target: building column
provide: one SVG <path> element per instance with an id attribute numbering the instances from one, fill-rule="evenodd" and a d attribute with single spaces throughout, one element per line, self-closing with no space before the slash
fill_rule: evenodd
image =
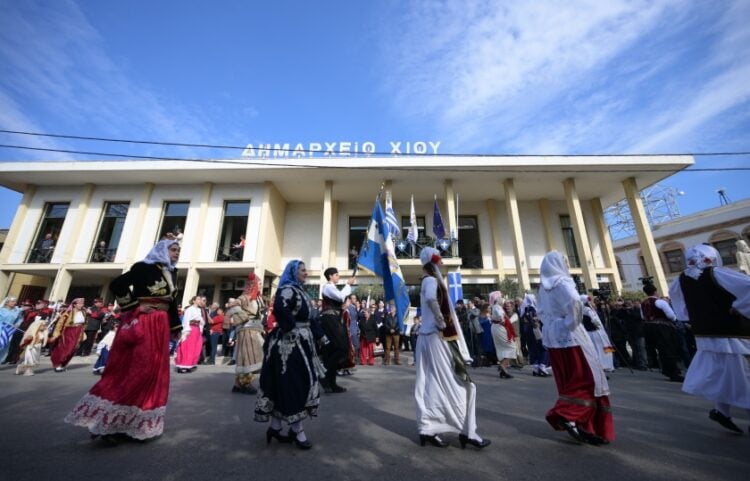
<path id="1" fill-rule="evenodd" d="M 324 190 L 323 215 L 322 230 L 320 281 L 320 293 L 327 282 L 322 272 L 330 266 L 331 240 L 331 234 L 333 219 L 333 181 L 325 181 Z"/>
<path id="2" fill-rule="evenodd" d="M 530 283 L 527 263 L 526 258 L 517 199 L 513 179 L 506 179 L 503 183 L 504 188 L 506 208 L 511 231 L 518 282 L 522 290 L 526 291 L 530 289 Z"/>
<path id="3" fill-rule="evenodd" d="M 654 284 L 662 296 L 668 294 L 668 286 L 661 262 L 650 228 L 638 187 L 634 176 L 624 180 L 623 184 L 632 219 L 636 228 L 637 234 L 648 272 L 652 274 L 654 278 Z"/>
<path id="4" fill-rule="evenodd" d="M 598 284 L 590 246 L 579 198 L 575 183 L 575 179 L 569 178 L 563 181 L 568 210 L 573 228 L 575 240 L 579 251 L 578 253 L 581 258 L 581 265 L 585 284 L 587 289 L 598 289 Z"/>
<path id="5" fill-rule="evenodd" d="M 0 270 L 0 297 L 6 297 L 8 293 L 10 286 L 10 281 L 12 273 L 8 271 Z"/>
<path id="6" fill-rule="evenodd" d="M 192 266 L 188 268 L 188 271 L 183 292 L 182 303 L 183 306 L 190 304 L 190 299 L 197 294 L 199 284 L 200 280 L 200 275 L 197 268 Z"/>
<path id="7" fill-rule="evenodd" d="M 61 261 L 63 265 L 71 262 L 75 253 L 75 249 L 79 245 L 80 237 L 85 219 L 94 189 L 94 185 L 87 182 L 84 186 L 78 206 L 76 216 L 74 220 L 71 237 L 67 241 L 65 249 Z M 92 246 L 89 246 L 88 252 L 90 253 Z M 95 238 L 91 242 L 95 242 Z"/>
<path id="8" fill-rule="evenodd" d="M 489 220 L 493 246 L 493 255 L 494 263 L 498 271 L 498 281 L 501 281 L 505 279 L 501 244 L 501 238 L 498 220 L 497 218 L 496 199 L 487 199 L 486 204 Z"/>
<path id="9" fill-rule="evenodd" d="M 55 302 L 59 300 L 65 301 L 72 282 L 72 273 L 67 268 L 63 267 L 59 269 L 59 270 L 53 282 L 49 297 L 50 301 Z"/>
<path id="10" fill-rule="evenodd" d="M 552 232 L 552 223 L 551 221 L 552 217 L 548 199 L 541 199 L 538 201 L 539 205 L 539 209 L 541 214 L 546 242 L 546 247 L 548 252 L 551 251 L 556 250 L 556 244 Z"/>
<path id="11" fill-rule="evenodd" d="M 26 220 L 27 213 L 37 189 L 35 185 L 28 185 L 21 200 L 20 204 L 17 209 L 2 250 L 0 253 L 0 264 L 4 264 L 8 262 L 10 258 L 18 236 L 21 229 Z"/>
<path id="12" fill-rule="evenodd" d="M 206 221 L 208 214 L 208 208 L 213 187 L 213 183 L 209 182 L 205 182 L 200 202 L 199 212 L 196 230 L 197 233 L 204 233 Z M 200 257 L 202 242 L 204 235 L 199 235 L 194 238 L 193 248 L 193 252 L 189 253 L 191 266 L 195 264 L 195 263 L 200 261 Z M 217 259 L 214 258 L 209 261 L 214 261 Z"/>
<path id="13" fill-rule="evenodd" d="M 620 294 L 622 291 L 622 284 L 614 253 L 610 234 L 604 216 L 604 211 L 600 198 L 595 198 L 590 201 L 597 228 L 598 236 L 600 240 L 602 253 L 605 261 L 605 265 L 613 271 L 613 284 L 615 293 Z"/>
<path id="14" fill-rule="evenodd" d="M 145 183 L 143 191 L 136 215 L 136 228 L 144 225 L 150 199 L 154 189 L 154 183 Z M 140 241 L 140 236 L 135 235 L 131 238 L 124 261 L 125 263 L 124 271 L 127 271 L 134 262 L 137 254 Z"/>

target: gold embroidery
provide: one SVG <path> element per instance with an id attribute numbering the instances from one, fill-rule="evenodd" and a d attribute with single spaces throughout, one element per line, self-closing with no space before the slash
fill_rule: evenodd
<path id="1" fill-rule="evenodd" d="M 167 281 L 162 279 L 161 281 L 157 281 L 151 286 L 146 286 L 151 295 L 164 295 L 168 293 L 166 288 L 168 285 Z"/>

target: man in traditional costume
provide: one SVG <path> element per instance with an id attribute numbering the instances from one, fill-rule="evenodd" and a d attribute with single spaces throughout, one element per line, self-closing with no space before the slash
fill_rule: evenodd
<path id="1" fill-rule="evenodd" d="M 714 247 L 700 244 L 689 248 L 686 253 L 686 269 L 671 285 L 669 291 L 675 313 L 679 319 L 689 319 L 697 343 L 697 352 L 690 365 L 683 386 L 683 391 L 703 397 L 714 402 L 714 407 L 709 413 L 709 418 L 729 430 L 738 433 L 744 432 L 731 420 L 731 406 L 744 408 L 750 418 L 750 277 L 734 270 L 723 268 L 720 256 Z"/>
<path id="2" fill-rule="evenodd" d="M 182 332 L 180 342 L 177 348 L 175 359 L 175 365 L 178 373 L 188 373 L 193 371 L 197 368 L 203 348 L 203 338 L 202 333 L 203 329 L 206 324 L 207 316 L 205 309 L 206 298 L 199 295 L 193 298 L 190 306 L 184 311 L 182 319 Z"/>
<path id="3" fill-rule="evenodd" d="M 543 342 L 549 353 L 559 396 L 555 405 L 546 415 L 547 422 L 556 430 L 564 430 L 577 441 L 596 445 L 607 444 L 614 439 L 614 425 L 608 396 L 609 388 L 606 377 L 591 339 L 582 325 L 583 307 L 574 282 L 569 273 L 566 259 L 559 252 L 551 251 L 545 255 L 540 268 L 541 282 L 539 293 L 539 314 L 543 322 Z"/>
<path id="4" fill-rule="evenodd" d="M 339 279 L 338 270 L 333 266 L 324 271 L 327 282 L 323 288 L 322 295 L 322 307 L 320 317 L 321 324 L 327 338 L 330 342 L 323 347 L 322 352 L 323 361 L 326 369 L 325 379 L 321 382 L 326 393 L 343 393 L 347 389 L 337 384 L 337 371 L 342 368 L 347 358 L 349 347 L 349 336 L 343 318 L 343 309 L 344 303 L 351 292 L 351 286 L 357 278 L 353 277 L 348 279 L 342 290 L 338 289 L 336 285 Z"/>
<path id="5" fill-rule="evenodd" d="M 170 369 L 169 348 L 170 337 L 178 334 L 182 328 L 177 311 L 177 279 L 176 264 L 181 250 L 178 241 L 166 239 L 158 242 L 143 261 L 135 263 L 130 270 L 114 279 L 109 286 L 121 308 L 120 325 L 113 342 L 106 369 L 101 378 L 77 404 L 64 420 L 69 423 L 88 428 L 93 438 L 101 436 L 107 442 L 115 443 L 123 439 L 145 440 L 162 435 L 169 388 Z"/>
<path id="6" fill-rule="evenodd" d="M 306 266 L 301 260 L 291 260 L 286 266 L 280 280 L 273 307 L 277 327 L 269 333 L 264 347 L 265 355 L 259 382 L 259 391 L 254 418 L 257 422 L 272 422 L 266 432 L 267 444 L 273 439 L 283 443 L 294 442 L 299 449 L 310 449 L 313 444 L 307 439 L 301 422 L 309 416 L 316 416 L 320 400 L 319 379 L 326 371 L 318 357 L 315 342 L 318 335 L 322 338 L 322 333 L 314 336 L 314 321 L 311 317 L 310 299 L 303 286 L 307 276 Z M 291 427 L 286 435 L 281 434 L 283 420 Z"/>
<path id="7" fill-rule="evenodd" d="M 263 361 L 263 327 L 261 321 L 261 310 L 263 306 L 263 301 L 260 292 L 259 278 L 252 271 L 248 276 L 243 294 L 236 301 L 236 306 L 231 307 L 226 314 L 232 317 L 231 323 L 235 328 L 235 379 L 232 392 L 248 394 L 257 394 L 257 389 L 251 385 L 256 374 L 260 372 Z"/>
<path id="8" fill-rule="evenodd" d="M 644 321 L 644 334 L 647 344 L 658 352 L 658 356 L 663 374 L 673 382 L 684 382 L 683 377 L 677 363 L 679 359 L 679 337 L 676 325 L 677 318 L 668 302 L 656 296 L 657 288 L 652 284 L 645 284 L 642 291 L 648 296 L 641 304 L 641 316 Z"/>
<path id="9" fill-rule="evenodd" d="M 427 247 L 422 250 L 420 258 L 424 272 L 420 293 L 422 319 L 415 354 L 416 377 L 415 391 L 417 426 L 421 445 L 429 444 L 445 448 L 449 444 L 440 438 L 439 433 L 452 432 L 459 433 L 459 441 L 462 448 L 469 444 L 481 449 L 489 445 L 491 440 L 481 438 L 477 432 L 475 411 L 476 401 L 476 387 L 469 377 L 466 363 L 471 361 L 458 321 L 439 268 L 443 261 L 436 249 Z"/>
<path id="10" fill-rule="evenodd" d="M 16 374 L 21 375 L 30 376 L 34 375 L 34 368 L 39 365 L 41 358 L 41 349 L 46 345 L 48 338 L 48 325 L 47 320 L 38 316 L 25 331 L 21 343 L 21 359 L 16 368 Z"/>
<path id="11" fill-rule="evenodd" d="M 80 344 L 85 338 L 84 330 L 86 322 L 86 314 L 83 307 L 85 301 L 82 297 L 73 300 L 66 310 L 60 316 L 56 321 L 53 333 L 50 339 L 50 343 L 54 345 L 50 356 L 55 372 L 64 372 L 68 364 L 71 360 L 76 352 Z"/>

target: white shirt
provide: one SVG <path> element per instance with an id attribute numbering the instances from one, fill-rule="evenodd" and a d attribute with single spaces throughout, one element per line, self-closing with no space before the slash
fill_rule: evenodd
<path id="1" fill-rule="evenodd" d="M 420 296 L 420 301 L 422 318 L 419 330 L 420 335 L 435 333 L 439 332 L 434 315 L 429 305 L 429 300 L 437 300 L 437 296 L 438 282 L 436 278 L 429 276 L 425 276 L 422 281 Z"/>
<path id="2" fill-rule="evenodd" d="M 200 322 L 201 331 L 204 323 L 203 318 L 200 308 L 193 305 L 186 309 L 183 314 L 183 319 L 182 323 L 183 327 L 183 330 L 190 331 L 190 321 L 194 322 L 196 321 Z"/>
<path id="3" fill-rule="evenodd" d="M 330 299 L 336 300 L 342 303 L 345 302 L 346 298 L 350 295 L 351 291 L 351 287 L 348 283 L 344 285 L 343 289 L 339 290 L 333 282 L 328 282 L 323 289 L 322 295 Z"/>
<path id="4" fill-rule="evenodd" d="M 83 324 L 85 322 L 85 318 L 84 314 L 80 311 L 76 311 L 74 317 L 74 321 L 73 321 L 75 325 Z"/>

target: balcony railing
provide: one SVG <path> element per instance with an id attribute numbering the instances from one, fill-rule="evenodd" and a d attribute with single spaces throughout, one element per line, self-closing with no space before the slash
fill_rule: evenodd
<path id="1" fill-rule="evenodd" d="M 232 245 L 227 246 L 219 246 L 217 253 L 216 260 L 218 262 L 241 262 L 243 259 L 244 247 L 235 247 Z"/>
<path id="2" fill-rule="evenodd" d="M 53 245 L 52 247 L 42 248 L 36 248 L 32 249 L 29 255 L 27 263 L 50 263 L 55 248 Z"/>
<path id="3" fill-rule="evenodd" d="M 113 262 L 118 248 L 109 248 L 96 247 L 90 257 L 90 262 L 98 263 Z"/>

